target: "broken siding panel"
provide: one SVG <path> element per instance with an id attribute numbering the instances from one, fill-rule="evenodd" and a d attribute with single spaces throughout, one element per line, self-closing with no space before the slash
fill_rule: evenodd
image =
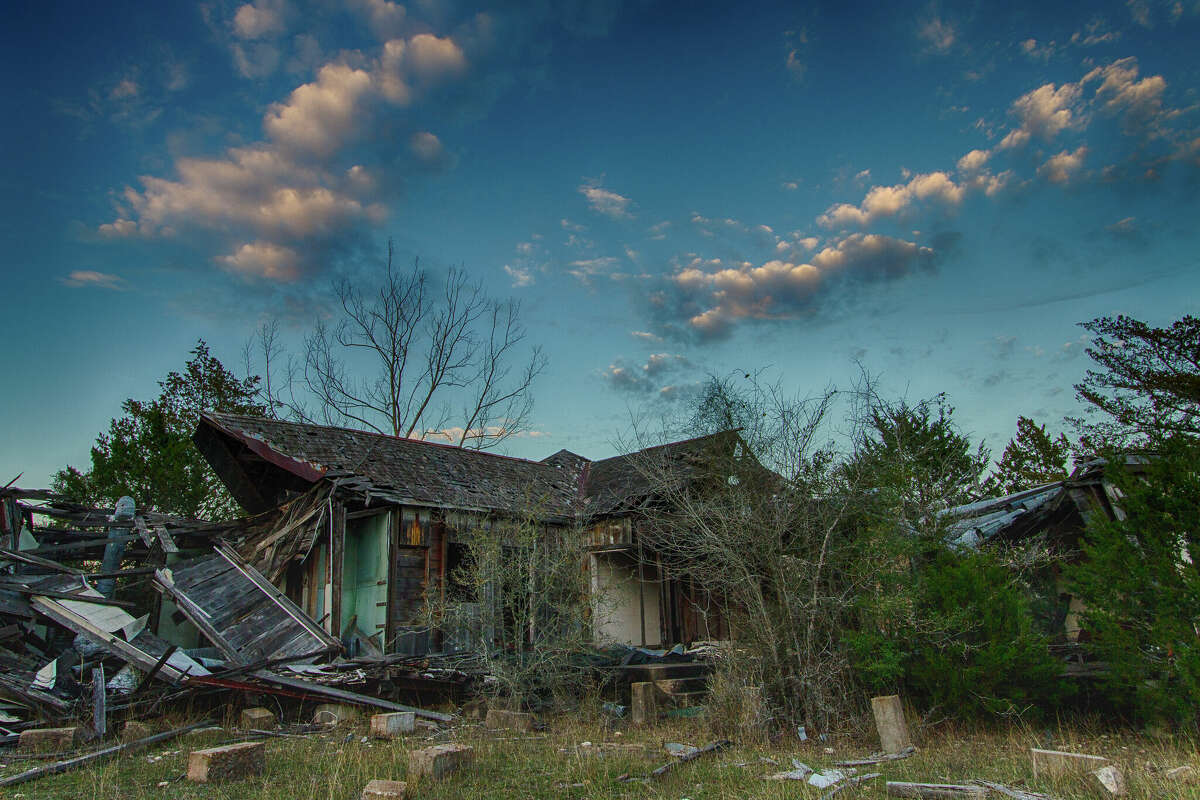
<path id="1" fill-rule="evenodd" d="M 185 615 L 202 630 L 209 639 L 231 659 L 243 663 L 317 655 L 337 648 L 337 642 L 317 626 L 281 592 L 229 550 L 219 549 L 211 555 L 178 563 L 169 569 L 156 572 L 156 587 L 174 598 Z"/>

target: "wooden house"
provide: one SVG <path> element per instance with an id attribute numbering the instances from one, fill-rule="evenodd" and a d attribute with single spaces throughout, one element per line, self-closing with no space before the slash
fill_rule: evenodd
<path id="1" fill-rule="evenodd" d="M 532 515 L 545 527 L 588 538 L 587 569 L 597 596 L 609 598 L 592 619 L 595 641 L 654 646 L 729 636 L 719 605 L 701 588 L 670 574 L 642 544 L 638 529 L 664 502 L 645 464 L 665 464 L 676 480 L 697 480 L 714 456 L 740 446 L 736 432 L 726 432 L 595 461 L 564 450 L 537 461 L 357 430 L 227 414 L 204 414 L 193 440 L 236 499 L 253 515 L 277 509 L 278 521 L 269 532 L 240 542 L 238 551 L 332 635 L 386 652 L 420 652 L 445 642 L 431 642 L 419 619 L 429 592 L 446 592 L 471 546 L 473 531 Z"/>

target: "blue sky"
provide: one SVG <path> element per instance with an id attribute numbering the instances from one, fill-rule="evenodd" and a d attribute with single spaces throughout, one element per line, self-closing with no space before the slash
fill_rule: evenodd
<path id="1" fill-rule="evenodd" d="M 551 362 L 538 383 L 531 434 L 508 442 L 510 454 L 539 458 L 564 446 L 591 457 L 607 456 L 635 413 L 671 413 L 705 375 L 764 369 L 798 393 L 849 383 L 862 363 L 889 392 L 915 399 L 946 391 L 963 426 L 999 452 L 1021 412 L 1056 426 L 1077 408 L 1072 387 L 1088 366 L 1078 321 L 1123 312 L 1160 325 L 1198 310 L 1200 293 L 1200 3 L 1135 0 L 1068 9 L 1049 4 L 671 4 L 595 1 L 480 5 L 440 2 L 258 0 L 251 4 L 30 4 L 9 13 L 1 38 L 6 107 L 0 178 L 6 288 L 0 479 L 40 486 L 64 463 L 85 464 L 90 443 L 126 397 L 149 397 L 200 337 L 230 366 L 240 370 L 242 345 L 262 319 L 276 317 L 293 346 L 314 320 L 329 314 L 330 282 L 345 275 L 367 283 L 380 272 L 389 236 L 402 263 L 417 257 L 434 273 L 459 264 L 498 296 L 520 298 L 531 339 L 542 343 Z"/>

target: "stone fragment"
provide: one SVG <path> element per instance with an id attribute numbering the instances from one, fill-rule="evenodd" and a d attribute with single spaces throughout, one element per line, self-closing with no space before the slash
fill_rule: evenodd
<path id="1" fill-rule="evenodd" d="M 241 712 L 240 719 L 240 728 L 244 730 L 272 730 L 276 725 L 276 717 L 274 713 L 268 709 L 259 707 L 245 709 Z"/>
<path id="2" fill-rule="evenodd" d="M 1040 775 L 1044 774 L 1053 777 L 1058 777 L 1073 774 L 1081 774 L 1094 770 L 1107 764 L 1108 759 L 1100 756 L 1031 748 L 1032 765 L 1035 779 Z"/>
<path id="3" fill-rule="evenodd" d="M 29 729 L 21 732 L 18 742 L 18 750 L 22 752 L 61 752 L 73 750 L 80 744 L 83 734 L 81 728 L 76 727 Z"/>
<path id="4" fill-rule="evenodd" d="M 657 720 L 657 701 L 656 688 L 653 682 L 636 682 L 631 685 L 631 699 L 632 721 L 635 726 L 653 725 Z"/>
<path id="5" fill-rule="evenodd" d="M 394 712 L 373 715 L 370 720 L 370 733 L 372 737 L 382 739 L 392 739 L 408 733 L 412 733 L 415 729 L 415 712 Z"/>
<path id="6" fill-rule="evenodd" d="M 899 695 L 893 695 L 872 698 L 872 708 L 883 753 L 899 753 L 913 744 L 909 730 L 906 723 Z"/>
<path id="7" fill-rule="evenodd" d="M 212 783 L 236 780 L 262 775 L 265 770 L 265 742 L 244 742 L 225 746 L 193 751 L 188 756 L 187 780 L 195 782 Z"/>
<path id="8" fill-rule="evenodd" d="M 407 786 L 405 782 L 397 781 L 376 779 L 369 782 L 362 793 L 361 800 L 404 800 Z"/>
<path id="9" fill-rule="evenodd" d="M 444 744 L 409 752 L 408 777 L 412 779 L 422 777 L 440 779 L 474 760 L 473 748 L 465 745 L 451 744 Z"/>
<path id="10" fill-rule="evenodd" d="M 485 722 L 485 727 L 489 729 L 508 729 L 526 732 L 534 731 L 535 722 L 532 714 L 493 709 L 487 711 Z"/>
<path id="11" fill-rule="evenodd" d="M 1106 796 L 1113 797 L 1124 797 L 1127 792 L 1124 777 L 1120 770 L 1115 765 L 1108 765 L 1090 772 L 1095 782 Z"/>

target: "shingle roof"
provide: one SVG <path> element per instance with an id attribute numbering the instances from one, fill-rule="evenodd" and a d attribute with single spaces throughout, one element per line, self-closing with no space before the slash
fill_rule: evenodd
<path id="1" fill-rule="evenodd" d="M 680 478 L 691 475 L 713 436 L 668 444 L 595 462 L 564 449 L 538 462 L 485 452 L 345 428 L 314 425 L 232 414 L 212 413 L 203 415 L 200 427 L 209 426 L 279 467 L 310 482 L 327 477 L 397 503 L 472 510 L 507 511 L 539 506 L 545 515 L 559 517 L 613 513 L 639 506 L 653 493 L 652 481 L 646 476 L 646 458 L 664 458 Z"/>

